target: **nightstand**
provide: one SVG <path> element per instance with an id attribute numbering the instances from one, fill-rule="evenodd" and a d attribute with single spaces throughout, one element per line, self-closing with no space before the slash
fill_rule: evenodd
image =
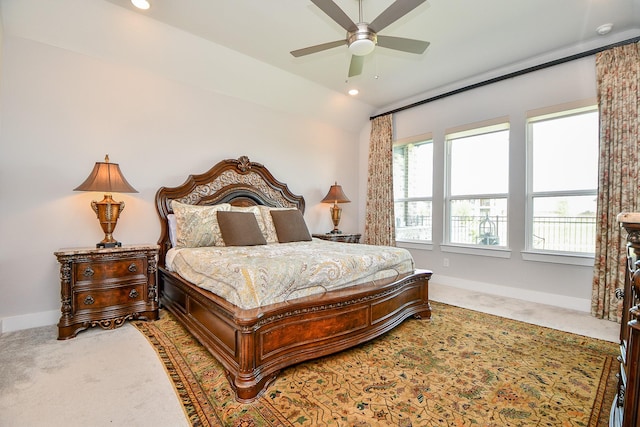
<path id="1" fill-rule="evenodd" d="M 347 243 L 359 243 L 360 238 L 362 234 L 355 234 L 333 233 L 327 233 L 323 234 L 313 234 L 312 237 L 320 238 L 321 239 L 331 241 Z"/>
<path id="2" fill-rule="evenodd" d="M 156 261 L 158 253 L 158 245 L 131 245 L 114 248 L 84 248 L 62 249 L 54 253 L 60 265 L 61 307 L 61 315 L 58 325 L 58 339 L 62 340 L 75 337 L 77 333 L 90 327 L 99 326 L 105 329 L 113 329 L 122 325 L 126 320 L 135 319 L 157 320 L 158 314 L 156 271 Z"/>

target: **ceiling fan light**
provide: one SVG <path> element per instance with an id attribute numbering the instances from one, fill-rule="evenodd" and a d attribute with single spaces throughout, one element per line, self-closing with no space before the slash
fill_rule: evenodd
<path id="1" fill-rule="evenodd" d="M 349 46 L 349 50 L 353 55 L 360 56 L 365 56 L 371 53 L 375 49 L 375 44 L 372 40 L 368 39 L 360 39 L 352 42 Z"/>

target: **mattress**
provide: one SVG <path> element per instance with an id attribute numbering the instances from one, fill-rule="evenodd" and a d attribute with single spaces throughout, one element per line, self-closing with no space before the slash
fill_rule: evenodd
<path id="1" fill-rule="evenodd" d="M 250 309 L 365 283 L 378 280 L 393 278 L 414 271 L 414 262 L 409 252 L 402 248 L 334 242 L 314 238 L 310 241 L 252 246 L 222 247 L 176 248 L 169 250 L 166 257 L 166 267 L 190 282 L 219 296 L 243 309 Z"/>

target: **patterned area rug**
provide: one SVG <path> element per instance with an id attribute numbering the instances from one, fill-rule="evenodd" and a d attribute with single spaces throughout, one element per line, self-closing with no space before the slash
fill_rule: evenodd
<path id="1" fill-rule="evenodd" d="M 408 319 L 395 329 L 373 341 L 334 355 L 303 363 L 283 370 L 262 397 L 249 404 L 237 403 L 221 366 L 167 311 L 161 311 L 161 319 L 155 322 L 134 322 L 136 326 L 153 344 L 173 382 L 193 426 L 496 426 L 582 426 L 597 427 L 607 425 L 609 408 L 615 392 L 618 346 L 614 343 L 588 338 L 433 302 L 432 320 Z"/>

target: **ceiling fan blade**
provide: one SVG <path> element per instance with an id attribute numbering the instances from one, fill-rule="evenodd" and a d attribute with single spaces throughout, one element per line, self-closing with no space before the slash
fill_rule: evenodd
<path id="1" fill-rule="evenodd" d="M 369 24 L 369 28 L 375 32 L 378 32 L 389 25 L 402 17 L 426 1 L 427 0 L 397 0 L 393 3 Z"/>
<path id="2" fill-rule="evenodd" d="M 381 47 L 402 51 L 410 53 L 418 54 L 422 54 L 430 44 L 429 42 L 425 41 L 389 36 L 385 36 L 377 35 L 377 45 Z"/>
<path id="3" fill-rule="evenodd" d="M 312 4 L 313 3 L 332 19 L 346 30 L 349 31 L 355 30 L 357 27 L 356 25 L 348 15 L 346 15 L 344 11 L 331 0 L 311 0 Z"/>
<path id="4" fill-rule="evenodd" d="M 294 57 L 298 57 L 307 55 L 311 54 L 330 49 L 336 47 L 344 45 L 347 43 L 347 40 L 339 40 L 337 41 L 330 42 L 295 50 L 290 52 Z"/>
<path id="5" fill-rule="evenodd" d="M 351 77 L 359 75 L 362 73 L 363 65 L 365 56 L 362 56 L 352 55 L 348 75 L 348 77 Z"/>

